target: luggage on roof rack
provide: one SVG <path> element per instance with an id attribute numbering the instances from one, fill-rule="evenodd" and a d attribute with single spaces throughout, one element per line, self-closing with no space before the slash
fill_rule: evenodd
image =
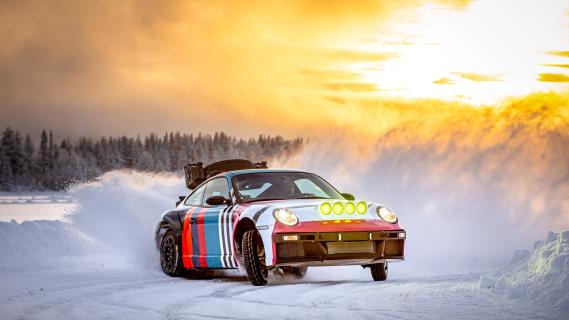
<path id="1" fill-rule="evenodd" d="M 204 167 L 202 162 L 193 163 L 189 163 L 184 166 L 184 172 L 186 185 L 188 189 L 193 189 L 207 179 L 220 173 L 234 170 L 255 169 L 264 169 L 268 168 L 266 161 L 263 161 L 254 163 L 245 159 L 232 159 L 228 160 L 225 160 L 212 163 Z"/>

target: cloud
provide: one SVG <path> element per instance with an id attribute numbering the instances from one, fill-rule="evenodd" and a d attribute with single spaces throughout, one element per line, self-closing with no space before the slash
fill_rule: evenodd
<path id="1" fill-rule="evenodd" d="M 548 51 L 548 54 L 557 56 L 569 58 L 569 51 Z"/>
<path id="2" fill-rule="evenodd" d="M 560 83 L 565 82 L 569 82 L 569 76 L 564 74 L 544 73 L 540 74 L 539 75 L 538 81 L 547 82 L 558 82 Z"/>
<path id="3" fill-rule="evenodd" d="M 374 62 L 390 59 L 394 53 L 373 52 L 343 45 L 383 32 L 393 14 L 415 7 L 421 1 L 411 0 L 394 2 L 386 0 L 349 2 L 291 1 L 237 3 L 229 1 L 153 1 L 137 0 L 122 2 L 95 1 L 83 3 L 71 0 L 33 1 L 0 1 L 0 106 L 0 124 L 38 132 L 43 127 L 56 127 L 61 135 L 131 134 L 166 130 L 217 130 L 228 128 L 238 134 L 254 134 L 277 131 L 284 133 L 301 130 L 309 122 L 325 116 L 331 120 L 335 115 L 319 102 L 327 89 L 321 83 L 346 81 L 347 72 L 341 66 L 363 61 Z M 308 69 L 336 70 L 333 78 L 315 79 L 298 73 Z M 345 90 L 365 90 L 365 85 L 344 85 Z M 216 118 L 216 129 L 211 126 L 211 118 Z M 263 121 L 259 122 L 257 117 L 262 109 Z M 187 122 L 189 118 L 194 119 L 190 128 Z"/>
<path id="4" fill-rule="evenodd" d="M 543 66 L 553 67 L 560 68 L 567 68 L 565 69 L 569 68 L 569 64 L 543 64 Z"/>
<path id="5" fill-rule="evenodd" d="M 501 79 L 502 75 L 490 74 L 473 73 L 453 72 L 453 74 L 457 75 L 465 79 L 470 80 L 476 82 L 483 82 L 498 81 L 502 81 Z"/>
<path id="6" fill-rule="evenodd" d="M 434 80 L 433 83 L 435 84 L 452 85 L 456 82 L 455 81 L 451 79 L 443 77 L 444 78 L 437 79 L 439 80 Z"/>
<path id="7" fill-rule="evenodd" d="M 341 91 L 362 92 L 375 92 L 380 91 L 376 84 L 371 83 L 353 82 L 336 82 L 334 83 L 324 83 L 320 85 L 323 87 L 335 91 Z"/>

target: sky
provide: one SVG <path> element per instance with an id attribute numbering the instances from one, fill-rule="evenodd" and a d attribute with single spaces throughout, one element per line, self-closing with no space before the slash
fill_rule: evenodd
<path id="1" fill-rule="evenodd" d="M 203 132 L 224 131 L 243 136 L 254 136 L 260 133 L 281 134 L 288 136 L 310 136 L 336 129 L 354 131 L 356 135 L 374 136 L 417 115 L 416 106 L 429 105 L 419 116 L 436 114 L 440 109 L 496 107 L 513 98 L 550 90 L 564 95 L 569 87 L 569 2 L 561 0 L 527 1 L 488 0 L 474 1 L 274 1 L 82 1 L 62 0 L 12 1 L 0 1 L 0 124 L 36 134 L 43 128 L 53 129 L 58 136 L 132 135 L 166 131 Z"/>
<path id="2" fill-rule="evenodd" d="M 488 248 L 528 247 L 548 231 L 569 229 L 569 2 L 565 0 L 313 1 L 150 1 L 0 0 L 0 127 L 10 126 L 38 137 L 42 128 L 53 129 L 57 138 L 67 137 L 147 134 L 151 132 L 180 131 L 188 133 L 223 131 L 246 138 L 262 133 L 308 138 L 307 146 L 294 160 L 270 166 L 298 167 L 321 174 L 339 188 L 394 207 L 412 232 L 430 241 L 423 244 L 444 251 L 440 244 L 450 236 L 463 241 L 464 246 L 485 254 Z M 484 242 L 478 242 L 479 230 L 485 230 Z M 455 247 L 458 252 L 463 246 L 457 241 Z"/>

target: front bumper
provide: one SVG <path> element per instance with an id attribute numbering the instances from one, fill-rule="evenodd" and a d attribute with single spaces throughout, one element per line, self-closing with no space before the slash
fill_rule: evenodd
<path id="1" fill-rule="evenodd" d="M 388 231 L 357 231 L 335 232 L 290 232 L 273 234 L 273 238 L 275 257 L 275 265 L 281 266 L 292 265 L 322 265 L 367 264 L 390 260 L 404 260 L 404 245 L 406 234 L 404 230 L 390 230 Z"/>

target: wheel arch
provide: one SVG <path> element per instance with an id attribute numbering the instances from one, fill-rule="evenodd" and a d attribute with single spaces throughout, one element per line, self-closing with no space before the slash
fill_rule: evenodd
<path id="1" fill-rule="evenodd" d="M 254 222 L 249 218 L 245 217 L 240 220 L 237 225 L 235 229 L 233 239 L 237 255 L 240 256 L 242 255 L 242 250 L 241 245 L 243 237 L 246 231 L 254 230 L 258 232 L 258 231 Z"/>
<path id="2" fill-rule="evenodd" d="M 157 225 L 155 231 L 155 240 L 157 248 L 160 248 L 160 244 L 163 236 L 166 231 L 170 229 L 174 231 L 178 244 L 181 244 L 182 232 L 182 224 L 178 212 L 166 212 L 163 216 L 161 221 Z"/>

